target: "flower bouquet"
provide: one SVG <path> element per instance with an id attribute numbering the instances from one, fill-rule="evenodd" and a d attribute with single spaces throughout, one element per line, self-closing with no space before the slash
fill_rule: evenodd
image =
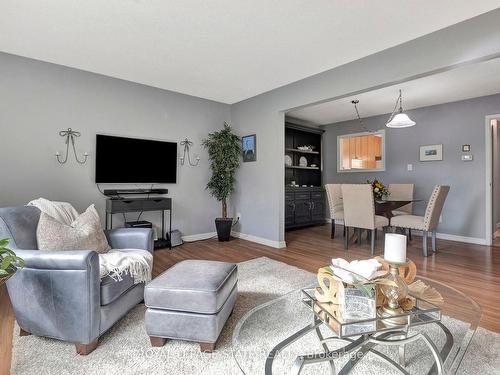
<path id="1" fill-rule="evenodd" d="M 381 182 L 377 179 L 372 180 L 374 181 L 367 180 L 367 183 L 371 185 L 373 190 L 374 198 L 379 200 L 389 195 L 390 194 L 388 188 Z"/>

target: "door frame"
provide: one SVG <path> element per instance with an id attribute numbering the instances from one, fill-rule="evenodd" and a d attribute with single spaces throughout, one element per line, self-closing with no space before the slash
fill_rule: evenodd
<path id="1" fill-rule="evenodd" d="M 489 115 L 485 116 L 485 168 L 486 166 L 485 177 L 485 218 L 485 244 L 491 247 L 493 239 L 493 211 L 492 207 L 493 203 L 493 155 L 492 144 L 493 140 L 492 135 L 491 121 L 495 119 L 500 119 L 500 114 L 496 114 L 494 115 Z"/>

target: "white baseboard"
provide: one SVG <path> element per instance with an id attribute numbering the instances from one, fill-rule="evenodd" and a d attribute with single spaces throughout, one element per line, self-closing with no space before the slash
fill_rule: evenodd
<path id="1" fill-rule="evenodd" d="M 182 236 L 182 240 L 185 242 L 191 242 L 196 241 L 209 239 L 215 236 L 217 236 L 217 233 L 215 232 L 209 232 L 207 233 L 203 233 L 190 235 Z"/>
<path id="2" fill-rule="evenodd" d="M 466 243 L 483 245 L 487 245 L 486 240 L 483 238 L 469 237 L 449 234 L 443 233 L 437 233 L 437 238 L 440 239 L 453 241 Z M 412 234 L 414 234 L 418 236 L 422 236 L 422 232 L 420 231 L 412 230 Z M 336 224 L 343 224 L 343 221 L 336 220 Z M 327 223 L 331 223 L 331 219 L 330 218 L 326 218 Z"/>
<path id="3" fill-rule="evenodd" d="M 286 242 L 284 241 L 275 241 L 256 236 L 251 235 L 238 232 L 232 230 L 231 235 L 234 237 L 253 242 L 272 247 L 277 248 L 285 248 L 286 246 Z"/>
<path id="4" fill-rule="evenodd" d="M 466 243 L 484 245 L 486 245 L 486 240 L 483 238 L 469 237 L 449 234 L 443 233 L 437 233 L 436 236 L 439 239 L 447 240 Z M 420 231 L 412 230 L 412 234 L 414 234 L 418 236 L 422 236 L 422 232 Z M 430 232 L 429 235 L 430 237 Z"/>

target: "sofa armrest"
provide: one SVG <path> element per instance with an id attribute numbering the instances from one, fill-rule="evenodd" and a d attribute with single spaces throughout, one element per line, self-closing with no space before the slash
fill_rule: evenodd
<path id="1" fill-rule="evenodd" d="M 25 267 L 17 271 L 15 275 L 6 282 L 9 294 L 19 326 L 34 335 L 50 337 L 76 343 L 87 344 L 94 341 L 99 337 L 100 317 L 100 285 L 99 258 L 96 252 L 87 250 L 77 251 L 53 251 L 21 250 L 15 249 L 16 254 L 25 260 Z"/>
<path id="2" fill-rule="evenodd" d="M 110 245 L 113 249 L 139 249 L 146 250 L 153 253 L 154 249 L 154 233 L 152 229 L 146 228 L 115 228 L 117 229 L 106 230 L 105 233 Z"/>
<path id="3" fill-rule="evenodd" d="M 49 270 L 86 270 L 91 267 L 93 262 L 97 259 L 97 269 L 99 266 L 97 253 L 91 250 L 63 251 L 65 250 L 57 251 L 25 250 L 20 250 L 16 249 L 15 251 L 16 255 L 24 259 L 26 268 L 42 269 Z"/>

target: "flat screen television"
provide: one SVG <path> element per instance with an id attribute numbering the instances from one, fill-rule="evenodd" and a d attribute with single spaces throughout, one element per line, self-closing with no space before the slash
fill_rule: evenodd
<path id="1" fill-rule="evenodd" d="M 97 134 L 96 139 L 96 160 L 95 179 L 96 183 L 176 183 L 177 167 L 177 143 L 162 141 L 131 138 L 113 136 Z"/>

